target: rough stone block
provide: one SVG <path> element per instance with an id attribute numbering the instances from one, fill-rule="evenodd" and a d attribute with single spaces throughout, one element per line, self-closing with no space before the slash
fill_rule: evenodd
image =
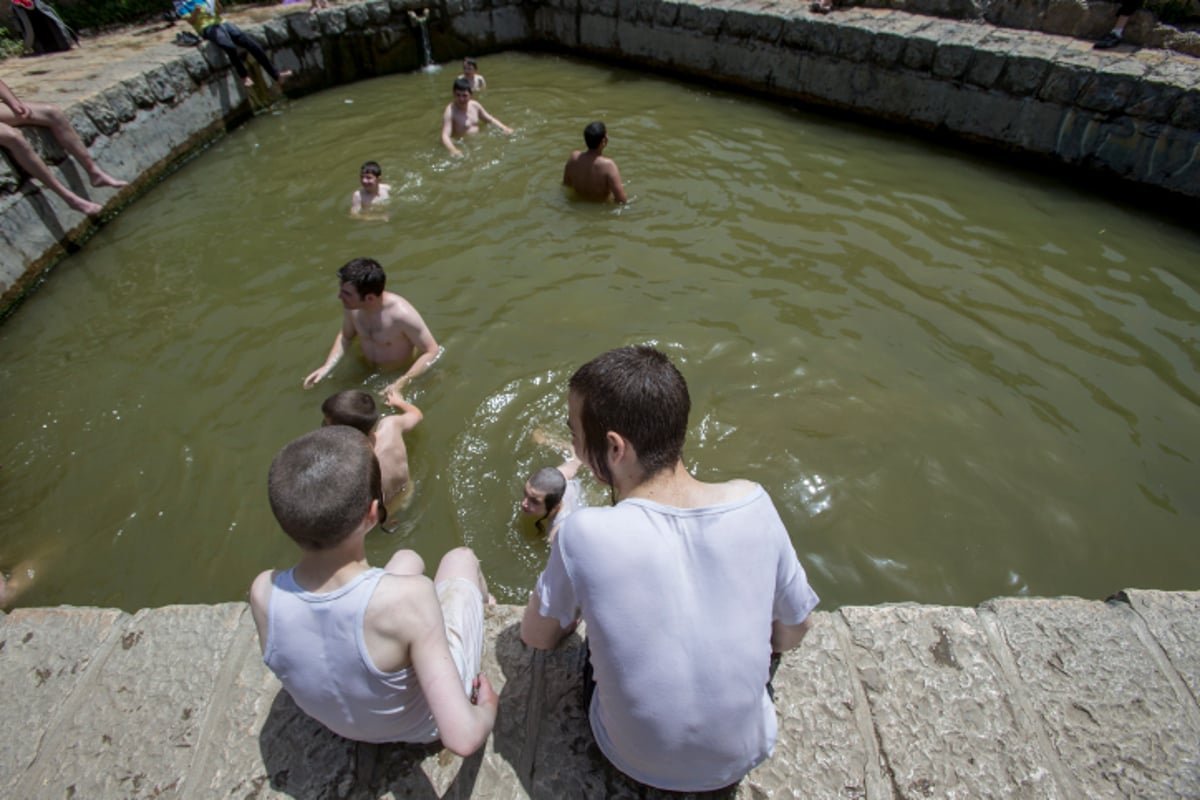
<path id="1" fill-rule="evenodd" d="M 1022 96 L 1032 95 L 1041 87 L 1043 79 L 1049 69 L 1050 62 L 1040 58 L 1020 54 L 1015 52 L 1010 54 L 997 84 L 999 88 L 1013 95 Z"/>
<path id="2" fill-rule="evenodd" d="M 931 67 L 931 71 L 935 76 L 946 79 L 956 80 L 963 76 L 974 55 L 974 49 L 968 45 L 953 43 L 939 45 L 936 50 Z"/>
<path id="3" fill-rule="evenodd" d="M 369 23 L 376 26 L 381 26 L 388 22 L 392 16 L 392 10 L 388 0 L 371 0 L 366 5 L 368 15 Z"/>
<path id="4" fill-rule="evenodd" d="M 361 30 L 367 27 L 369 23 L 369 13 L 365 5 L 359 4 L 346 5 L 344 19 L 345 19 L 346 29 Z"/>
<path id="5" fill-rule="evenodd" d="M 722 35 L 739 39 L 752 40 L 768 43 L 773 43 L 779 40 L 782 32 L 783 20 L 775 15 L 735 10 L 729 12 L 726 16 Z"/>
<path id="6" fill-rule="evenodd" d="M 565 13 L 556 9 L 545 7 L 540 7 L 534 11 L 534 27 L 538 34 L 564 47 L 571 48 L 578 46 L 577 36 L 577 28 L 574 15 Z"/>
<path id="7" fill-rule="evenodd" d="M 1083 86 L 1090 77 L 1091 71 L 1075 65 L 1057 63 L 1051 66 L 1037 93 L 1038 98 L 1045 101 L 1067 105 L 1073 104 Z"/>
<path id="8" fill-rule="evenodd" d="M 656 6 L 653 19 L 649 21 L 649 24 L 654 27 L 671 29 L 677 26 L 680 14 L 682 3 L 672 2 L 662 2 Z"/>
<path id="9" fill-rule="evenodd" d="M 580 45 L 604 51 L 612 50 L 617 46 L 618 40 L 617 32 L 618 26 L 615 18 L 590 15 L 585 16 L 581 14 L 579 22 L 580 40 Z"/>
<path id="10" fill-rule="evenodd" d="M 210 76 L 212 72 L 212 68 L 207 61 L 199 51 L 192 51 L 185 54 L 182 58 L 184 66 L 193 82 L 200 84 L 206 81 Z"/>
<path id="11" fill-rule="evenodd" d="M 1127 106 L 1136 93 L 1137 86 L 1135 81 L 1097 72 L 1083 84 L 1076 99 L 1076 104 L 1082 108 L 1103 113 L 1119 112 Z"/>
<path id="12" fill-rule="evenodd" d="M 904 36 L 889 32 L 882 32 L 873 37 L 871 44 L 870 58 L 872 62 L 888 71 L 898 65 L 906 46 L 907 40 Z"/>
<path id="13" fill-rule="evenodd" d="M 969 83 L 984 88 L 993 88 L 1006 63 L 1006 54 L 984 49 L 978 49 L 975 54 L 963 78 Z"/>
<path id="14" fill-rule="evenodd" d="M 880 773 L 875 738 L 863 734 L 870 729 L 868 705 L 849 659 L 849 632 L 841 614 L 818 612 L 814 617 L 814 626 L 799 649 L 785 654 L 773 681 L 780 742 L 789 744 L 778 747 L 774 756 L 749 774 L 743 785 L 750 797 L 809 798 L 821 795 L 817 787 L 838 787 L 840 797 L 885 797 L 893 795 Z"/>
<path id="15" fill-rule="evenodd" d="M 1134 630 L 1131 610 L 1127 606 L 1072 599 L 997 599 L 983 605 L 997 614 L 1023 688 L 1049 742 L 1068 771 L 1078 794 L 1093 798 L 1141 797 L 1157 798 L 1194 796 L 1200 783 L 1200 730 L 1194 722 L 1195 696 L 1181 697 L 1172 681 Z"/>
<path id="16" fill-rule="evenodd" d="M 293 39 L 305 42 L 314 42 L 321 38 L 320 24 L 318 20 L 322 14 L 329 13 L 325 11 L 321 11 L 314 15 L 304 14 L 291 14 L 284 18 L 290 31 L 289 40 Z"/>
<path id="17" fill-rule="evenodd" d="M 120 121 L 116 112 L 109 104 L 103 95 L 98 95 L 81 102 L 81 106 L 98 130 L 106 135 L 111 135 L 119 129 Z"/>
<path id="18" fill-rule="evenodd" d="M 285 47 L 293 42 L 293 32 L 288 22 L 288 17 L 266 21 L 260 28 L 261 36 L 267 47 L 273 49 Z M 296 37 L 295 41 L 303 41 Z"/>
<path id="19" fill-rule="evenodd" d="M 1200 91 L 1192 90 L 1183 95 L 1177 102 L 1171 114 L 1170 120 L 1172 124 L 1180 128 L 1194 132 L 1200 129 Z"/>
<path id="20" fill-rule="evenodd" d="M 618 15 L 618 8 L 616 3 L 611 0 L 579 0 L 579 12 L 581 16 L 605 16 L 614 17 Z"/>
<path id="21" fill-rule="evenodd" d="M 809 49 L 817 55 L 838 55 L 838 48 L 841 43 L 841 36 L 836 25 L 830 24 L 825 24 L 821 23 L 814 23 L 809 30 Z"/>
<path id="22" fill-rule="evenodd" d="M 909 39 L 901 60 L 904 67 L 913 71 L 927 72 L 931 70 L 933 60 L 937 50 L 937 42 L 935 38 L 917 32 Z"/>
<path id="23" fill-rule="evenodd" d="M 18 610 L 6 616 L 0 624 L 0 669 L 4 676 L 4 702 L 0 704 L 0 728 L 7 733 L 0 740 L 0 795 L 17 798 L 16 784 L 26 768 L 40 758 L 52 758 L 52 754 L 38 753 L 44 737 L 53 730 L 73 695 L 106 651 L 105 645 L 117 624 L 128 617 L 120 611 L 110 610 L 58 608 Z M 42 225 L 30 224 L 26 230 L 32 235 Z"/>
<path id="24" fill-rule="evenodd" d="M 1126 113 L 1147 120 L 1158 122 L 1170 121 L 1173 111 L 1184 94 L 1184 90 L 1178 87 L 1153 81 L 1143 81 L 1137 85 L 1137 90 L 1126 108 Z"/>
<path id="25" fill-rule="evenodd" d="M 150 87 L 145 75 L 138 75 L 121 83 L 138 108 L 145 109 L 153 107 L 156 103 L 154 93 Z"/>
<path id="26" fill-rule="evenodd" d="M 812 48 L 810 44 L 815 26 L 812 20 L 804 18 L 796 18 L 788 21 L 784 26 L 781 32 L 781 41 L 785 46 L 800 50 L 808 50 Z"/>
<path id="27" fill-rule="evenodd" d="M 1180 678 L 1195 698 L 1200 698 L 1200 660 L 1196 656 L 1200 651 L 1200 593 L 1132 590 L 1121 593 L 1125 600 L 1144 622 Z"/>
<path id="28" fill-rule="evenodd" d="M 996 786 L 1019 786 L 1027 798 L 1061 798 L 1067 787 L 1058 787 L 1045 765 L 1034 730 L 1006 700 L 1012 689 L 1003 675 L 1003 667 L 992 652 L 989 637 L 972 609 L 905 606 L 842 609 L 852 646 L 851 661 L 866 692 L 882 759 L 899 796 L 988 797 Z"/>
<path id="29" fill-rule="evenodd" d="M 873 41 L 875 37 L 871 31 L 855 26 L 842 26 L 838 30 L 841 39 L 836 50 L 843 58 L 853 62 L 862 62 L 870 60 L 873 54 Z"/>
<path id="30" fill-rule="evenodd" d="M 315 15 L 320 25 L 321 33 L 325 36 L 338 36 L 344 34 L 349 28 L 345 9 L 336 7 L 324 10 Z"/>
<path id="31" fill-rule="evenodd" d="M 70 106 L 64 110 L 69 121 L 85 145 L 90 146 L 99 135 L 99 130 L 91 118 L 86 107 L 81 103 Z M 66 154 L 55 141 L 53 151 L 55 155 L 53 160 L 57 161 L 65 158 Z M 51 138 L 47 137 L 42 140 L 49 144 Z"/>
<path id="32" fill-rule="evenodd" d="M 179 606 L 143 611 L 122 623 L 117 644 L 98 660 L 83 692 L 76 692 L 53 736 L 43 742 L 45 759 L 24 774 L 17 796 L 104 797 L 165 795 L 179 791 L 202 731 L 205 710 L 222 670 L 224 655 L 246 605 L 230 603 L 218 615 L 201 606 Z"/>

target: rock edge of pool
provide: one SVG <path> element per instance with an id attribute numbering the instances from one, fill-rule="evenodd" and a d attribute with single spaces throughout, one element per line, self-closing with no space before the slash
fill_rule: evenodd
<path id="1" fill-rule="evenodd" d="M 908 604 L 816 611 L 814 628 L 799 649 L 787 653 L 774 681 L 780 735 L 774 754 L 727 795 L 739 798 L 1093 797 L 1200 798 L 1200 593 L 1127 589 L 1104 601 L 1069 598 L 996 598 L 973 608 Z M 132 615 L 112 608 L 21 608 L 0 619 L 0 678 L 7 690 L 1 708 L 0 795 L 7 797 L 590 798 L 652 797 L 605 768 L 590 734 L 581 692 L 582 639 L 577 634 L 546 654 L 524 647 L 517 634 L 522 608 L 498 605 L 487 612 L 483 668 L 501 696 L 497 725 L 482 750 L 465 759 L 434 746 L 356 744 L 330 733 L 298 709 L 263 664 L 246 603 L 145 609 Z"/>

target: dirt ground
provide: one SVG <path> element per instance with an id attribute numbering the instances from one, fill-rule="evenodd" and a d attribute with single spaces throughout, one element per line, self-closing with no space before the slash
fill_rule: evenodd
<path id="1" fill-rule="evenodd" d="M 144 55 L 150 49 L 180 47 L 173 43 L 177 32 L 194 30 L 183 19 L 171 25 L 161 20 L 81 37 L 81 45 L 65 52 L 5 59 L 0 62 L 0 78 L 22 99 L 66 106 L 105 88 L 113 83 L 114 74 L 119 80 L 137 73 L 145 62 Z M 223 13 L 224 18 L 246 27 L 289 14 L 308 13 L 308 2 L 241 7 Z"/>

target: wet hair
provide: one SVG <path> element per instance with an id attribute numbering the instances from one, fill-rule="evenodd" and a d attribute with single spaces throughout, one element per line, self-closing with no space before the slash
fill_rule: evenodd
<path id="1" fill-rule="evenodd" d="M 273 512 L 281 528 L 304 550 L 313 551 L 327 550 L 339 544 L 358 528 L 375 500 L 379 500 L 380 524 L 386 519 L 386 509 L 383 504 L 380 466 L 369 442 L 360 432 L 347 426 L 335 425 L 318 429 L 295 440 L 280 450 L 271 463 L 268 478 L 268 497 Z"/>
<path id="2" fill-rule="evenodd" d="M 374 161 L 367 161 L 360 167 L 360 174 L 368 173 L 378 177 L 382 175 L 382 170 L 380 165 Z"/>
<path id="3" fill-rule="evenodd" d="M 321 404 L 322 411 L 329 424 L 350 426 L 368 436 L 380 418 L 373 396 L 360 390 L 346 390 L 330 396 Z"/>
<path id="4" fill-rule="evenodd" d="M 561 502 L 567 486 L 567 480 L 561 471 L 554 467 L 543 467 L 533 474 L 528 481 L 532 488 L 544 494 L 544 500 L 545 514 L 534 522 L 539 532 L 544 532 L 544 522 Z"/>
<path id="5" fill-rule="evenodd" d="M 458 78 L 454 80 L 453 91 L 462 91 L 464 90 L 473 93 L 473 90 L 470 82 L 465 78 Z"/>
<path id="6" fill-rule="evenodd" d="M 569 391 L 579 398 L 579 412 L 584 460 L 601 480 L 612 486 L 612 477 L 605 458 L 607 432 L 612 431 L 627 439 L 633 445 L 646 479 L 670 468 L 681 459 L 690 408 L 690 398 L 684 377 L 664 353 L 648 346 L 628 346 L 603 353 L 579 368 L 569 380 Z"/>
<path id="7" fill-rule="evenodd" d="M 588 149 L 593 150 L 600 147 L 606 135 L 606 127 L 602 121 L 594 121 L 585 127 L 583 134 Z"/>
<path id="8" fill-rule="evenodd" d="M 463 62 L 464 66 L 477 67 L 477 60 L 471 57 L 466 57 Z"/>
<path id="9" fill-rule="evenodd" d="M 338 270 L 337 275 L 340 281 L 344 283 L 351 283 L 357 291 L 360 297 L 364 298 L 369 294 L 382 296 L 386 282 L 386 276 L 381 265 L 373 259 L 367 258 L 356 258 L 351 260 Z"/>

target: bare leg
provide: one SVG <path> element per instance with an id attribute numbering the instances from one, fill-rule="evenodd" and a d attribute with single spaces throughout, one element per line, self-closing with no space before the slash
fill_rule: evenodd
<path id="1" fill-rule="evenodd" d="M 62 197 L 70 207 L 87 215 L 94 215 L 100 213 L 103 207 L 76 194 L 62 184 L 46 164 L 39 157 L 25 138 L 16 129 L 0 122 L 0 147 L 6 149 L 18 164 L 23 169 L 49 189 Z"/>
<path id="2" fill-rule="evenodd" d="M 394 554 L 384 568 L 387 573 L 401 575 L 420 575 L 424 573 L 425 566 L 422 558 L 414 551 L 410 549 L 401 549 Z"/>
<path id="3" fill-rule="evenodd" d="M 482 572 L 479 560 L 471 549 L 467 547 L 459 547 L 448 552 L 440 561 L 434 580 L 435 584 L 454 578 L 462 578 L 475 583 L 479 588 L 488 605 L 495 605 L 495 598 L 489 594 L 487 584 Z"/>
<path id="4" fill-rule="evenodd" d="M 93 186 L 118 188 L 128 185 L 126 181 L 117 179 L 102 171 L 93 159 L 64 113 L 55 106 L 37 103 L 25 103 L 30 112 L 30 116 L 22 119 L 8 119 L 0 118 L 0 122 L 22 125 L 27 124 L 48 128 L 60 144 L 86 171 Z M 8 116 L 13 117 L 10 111 Z"/>

